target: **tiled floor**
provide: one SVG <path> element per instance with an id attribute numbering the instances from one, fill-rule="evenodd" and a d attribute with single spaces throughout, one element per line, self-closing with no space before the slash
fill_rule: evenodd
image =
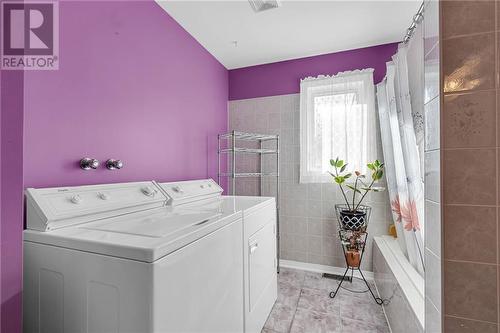
<path id="1" fill-rule="evenodd" d="M 369 292 L 363 293 L 354 293 L 341 289 L 334 299 L 329 298 L 329 292 L 337 286 L 337 280 L 323 278 L 322 274 L 282 268 L 279 275 L 278 292 L 278 299 L 261 333 L 328 333 L 332 332 L 353 333 L 367 332 L 372 333 L 381 333 L 390 332 L 381 306 L 375 303 Z M 367 288 L 361 280 L 354 279 L 352 284 L 348 282 L 341 285 L 354 290 L 366 290 Z"/>

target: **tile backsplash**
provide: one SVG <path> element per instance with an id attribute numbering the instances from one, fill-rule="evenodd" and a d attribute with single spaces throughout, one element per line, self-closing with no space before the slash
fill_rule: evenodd
<path id="1" fill-rule="evenodd" d="M 425 1 L 424 16 L 424 89 L 425 101 L 424 108 L 425 112 L 424 121 L 425 125 L 424 154 L 424 170 L 425 178 L 424 182 L 425 192 L 425 235 L 424 239 L 425 245 L 425 332 L 438 333 L 442 331 L 442 277 L 441 270 L 442 262 L 441 239 L 442 235 L 441 174 L 441 113 L 440 82 L 439 1 Z M 458 122 L 457 127 L 463 125 Z M 460 101 L 454 101 L 460 105 Z"/>
<path id="2" fill-rule="evenodd" d="M 498 256 L 499 246 L 498 210 L 500 205 L 500 186 L 498 154 L 499 150 L 499 120 L 498 95 L 500 88 L 498 79 L 500 62 L 498 47 L 498 34 L 500 30 L 500 1 L 440 1 L 441 40 L 442 50 L 441 59 L 442 81 L 440 96 L 442 105 L 441 118 L 441 153 L 443 233 L 442 238 L 442 272 L 443 276 L 442 305 L 445 332 L 497 332 L 500 324 L 499 309 L 500 298 L 499 277 L 500 268 Z"/>
<path id="3" fill-rule="evenodd" d="M 279 199 L 280 209 L 281 244 L 280 249 L 282 259 L 332 266 L 344 267 L 345 263 L 337 232 L 337 222 L 334 214 L 334 205 L 343 202 L 340 192 L 334 183 L 299 184 L 299 177 L 299 124 L 299 94 L 291 94 L 232 101 L 229 102 L 229 130 L 233 130 L 280 135 L 280 195 Z M 386 234 L 392 217 L 390 209 L 387 191 L 369 194 L 366 204 L 372 207 L 372 214 L 368 228 L 369 238 L 362 268 L 372 271 L 372 248 L 373 236 Z M 255 179 L 236 179 L 236 195 L 259 195 L 259 182 Z M 236 168 L 250 172 L 258 170 L 261 162 L 256 156 L 238 155 Z M 266 178 L 263 182 L 262 194 L 275 196 L 276 190 L 275 178 Z M 262 162 L 263 170 L 269 172 L 276 170 L 276 161 L 273 155 L 264 155 Z M 379 159 L 383 160 L 379 139 L 378 145 Z"/>

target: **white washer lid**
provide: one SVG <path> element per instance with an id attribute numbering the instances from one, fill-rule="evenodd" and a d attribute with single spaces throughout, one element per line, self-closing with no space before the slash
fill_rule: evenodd
<path id="1" fill-rule="evenodd" d="M 168 205 L 175 206 L 199 202 L 203 200 L 216 198 L 221 196 L 223 189 L 212 179 L 203 179 L 199 180 L 194 180 L 174 182 L 164 183 L 159 183 L 159 186 L 165 194 L 169 198 Z"/>
<path id="2" fill-rule="evenodd" d="M 232 212 L 236 212 L 240 211 L 244 214 L 250 214 L 255 211 L 268 205 L 276 205 L 274 197 L 241 196 L 227 196 L 223 195 L 213 199 L 201 201 L 185 205 L 183 207 L 196 209 L 196 210 Z"/>
<path id="3" fill-rule="evenodd" d="M 199 211 L 168 207 L 162 207 L 105 219 L 46 232 L 31 230 L 24 230 L 24 240 L 72 249 L 112 256 L 147 262 L 153 262 L 201 238 L 241 217 L 241 212 L 229 212 Z"/>
<path id="4" fill-rule="evenodd" d="M 220 217 L 221 213 L 209 212 L 185 211 L 178 210 L 167 214 L 166 209 L 151 215 L 142 216 L 145 214 L 134 214 L 140 216 L 132 216 L 125 218 L 114 218 L 96 222 L 84 224 L 79 228 L 90 230 L 94 230 L 148 237 L 157 238 L 163 238 L 178 233 L 183 230 L 197 225 L 201 225 Z"/>
<path id="5" fill-rule="evenodd" d="M 46 188 L 38 189 L 30 188 L 26 189 L 27 207 L 27 228 L 35 230 L 48 231 L 106 218 L 158 207 L 165 206 L 169 198 L 160 189 L 155 182 L 140 182 L 79 186 L 55 188 Z"/>

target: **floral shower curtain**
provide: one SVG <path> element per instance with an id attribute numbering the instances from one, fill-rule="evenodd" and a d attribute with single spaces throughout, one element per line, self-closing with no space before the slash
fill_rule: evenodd
<path id="1" fill-rule="evenodd" d="M 381 129 L 381 135 L 387 182 L 392 211 L 400 246 L 412 265 L 419 272 L 423 275 L 424 267 L 423 244 L 424 192 L 419 144 L 416 139 L 421 137 L 419 120 L 422 114 L 423 103 L 417 103 L 418 98 L 411 98 L 421 96 L 419 89 L 423 89 L 423 78 L 414 73 L 423 73 L 423 50 L 421 59 L 413 54 L 409 57 L 410 52 L 418 52 L 419 32 L 417 31 L 409 45 L 400 44 L 398 51 L 387 65 L 386 79 L 377 85 L 377 94 L 379 118 Z M 421 71 L 414 69 L 420 67 Z"/>

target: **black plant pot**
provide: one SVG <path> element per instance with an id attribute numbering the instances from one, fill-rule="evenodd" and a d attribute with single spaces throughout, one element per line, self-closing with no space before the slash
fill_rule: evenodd
<path id="1" fill-rule="evenodd" d="M 370 207 L 364 206 L 360 206 L 356 211 L 352 211 L 348 209 L 345 205 L 336 205 L 337 216 L 342 227 L 348 230 L 355 231 L 359 231 L 367 227 L 369 217 Z"/>

